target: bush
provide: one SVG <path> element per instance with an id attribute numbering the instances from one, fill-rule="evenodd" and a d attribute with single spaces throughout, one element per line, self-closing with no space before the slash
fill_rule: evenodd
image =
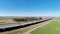
<path id="1" fill-rule="evenodd" d="M 42 20 L 42 18 L 40 16 L 39 18 L 35 17 L 26 17 L 22 18 L 13 18 L 13 20 L 18 22 L 21 21 L 29 21 L 38 20 Z"/>

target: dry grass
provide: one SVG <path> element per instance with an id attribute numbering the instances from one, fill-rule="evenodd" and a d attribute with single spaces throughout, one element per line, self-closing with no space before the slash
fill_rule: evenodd
<path id="1" fill-rule="evenodd" d="M 0 20 L 0 24 L 4 24 L 11 23 L 15 23 L 15 21 L 11 19 L 2 19 L 4 20 Z"/>

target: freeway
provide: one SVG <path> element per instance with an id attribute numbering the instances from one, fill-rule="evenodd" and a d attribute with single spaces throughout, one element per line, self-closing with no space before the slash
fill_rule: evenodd
<path id="1" fill-rule="evenodd" d="M 39 20 L 35 21 L 25 22 L 16 23 L 4 24 L 0 24 L 0 32 L 9 31 L 15 29 L 26 27 L 32 25 L 37 24 L 43 22 L 50 20 L 52 19 L 47 19 L 45 20 Z"/>
<path id="2" fill-rule="evenodd" d="M 23 25 L 24 27 L 25 24 L 29 24 L 41 21 L 44 21 L 42 20 L 39 20 L 35 21 L 26 22 L 14 23 L 4 24 L 0 24 L 0 29 L 5 29 L 6 28 L 18 26 Z"/>

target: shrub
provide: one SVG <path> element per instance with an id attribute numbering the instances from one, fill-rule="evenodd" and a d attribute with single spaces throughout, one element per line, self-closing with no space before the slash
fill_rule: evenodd
<path id="1" fill-rule="evenodd" d="M 39 17 L 25 17 L 21 18 L 13 18 L 13 20 L 18 22 L 21 21 L 29 21 L 38 20 L 42 20 L 42 18 L 41 17 L 37 18 Z"/>

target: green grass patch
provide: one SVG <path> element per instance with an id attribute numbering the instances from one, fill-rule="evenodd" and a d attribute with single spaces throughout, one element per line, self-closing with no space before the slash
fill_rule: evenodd
<path id="1" fill-rule="evenodd" d="M 0 24 L 7 24 L 7 22 L 0 22 Z"/>
<path id="2" fill-rule="evenodd" d="M 30 33 L 33 34 L 60 34 L 60 19 L 57 19 L 48 24 L 35 30 Z"/>

